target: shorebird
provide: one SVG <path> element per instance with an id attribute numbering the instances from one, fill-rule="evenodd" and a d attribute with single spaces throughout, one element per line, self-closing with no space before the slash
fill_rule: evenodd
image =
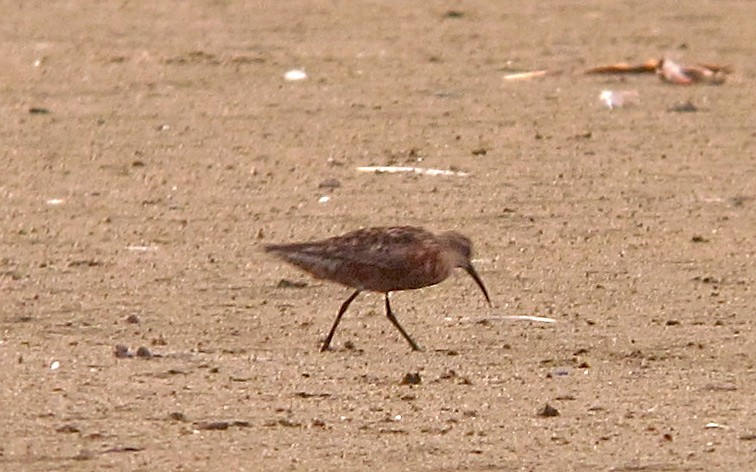
<path id="1" fill-rule="evenodd" d="M 332 281 L 356 289 L 341 306 L 332 327 L 321 348 L 321 352 L 328 350 L 338 325 L 351 302 L 363 291 L 372 291 L 384 294 L 387 317 L 414 350 L 421 350 L 417 343 L 407 334 L 392 312 L 388 294 L 393 291 L 416 289 L 434 285 L 444 281 L 456 267 L 463 268 L 472 277 L 483 293 L 490 307 L 491 303 L 487 290 L 471 263 L 472 244 L 469 238 L 457 232 L 446 232 L 436 235 L 421 228 L 408 226 L 364 228 L 343 235 L 313 242 L 266 245 L 265 251 L 273 254 L 318 278 Z"/>

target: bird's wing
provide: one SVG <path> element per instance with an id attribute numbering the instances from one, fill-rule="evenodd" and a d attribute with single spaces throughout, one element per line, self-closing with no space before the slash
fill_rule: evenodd
<path id="1" fill-rule="evenodd" d="M 377 291 L 387 291 L 423 287 L 437 282 L 439 247 L 432 234 L 413 228 L 371 228 L 316 242 L 267 246 L 266 251 L 276 254 L 286 261 L 321 279 L 331 280 L 348 286 Z"/>

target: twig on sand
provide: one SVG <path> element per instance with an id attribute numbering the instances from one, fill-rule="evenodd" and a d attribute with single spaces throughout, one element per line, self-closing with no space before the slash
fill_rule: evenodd
<path id="1" fill-rule="evenodd" d="M 412 167 L 389 166 L 361 166 L 356 169 L 361 172 L 384 173 L 413 173 L 432 176 L 468 176 L 469 174 L 465 172 L 447 170 Z"/>

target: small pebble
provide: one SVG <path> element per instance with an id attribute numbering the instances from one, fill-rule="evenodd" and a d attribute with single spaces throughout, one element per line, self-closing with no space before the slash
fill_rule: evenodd
<path id="1" fill-rule="evenodd" d="M 701 109 L 694 104 L 690 101 L 687 102 L 675 104 L 667 110 L 671 112 L 684 113 L 688 113 L 697 112 Z"/>
<path id="2" fill-rule="evenodd" d="M 277 285 L 277 288 L 302 288 L 307 287 L 308 283 L 304 281 L 293 281 L 286 279 L 280 279 Z"/>
<path id="3" fill-rule="evenodd" d="M 402 385 L 419 385 L 421 382 L 421 378 L 420 373 L 416 372 L 414 373 L 407 373 L 403 378 L 400 383 Z"/>
<path id="4" fill-rule="evenodd" d="M 56 432 L 63 433 L 76 433 L 80 432 L 80 430 L 76 425 L 72 424 L 67 424 L 56 428 Z"/>
<path id="5" fill-rule="evenodd" d="M 133 357 L 133 354 L 132 354 L 127 346 L 122 344 L 119 344 L 115 346 L 114 350 L 114 354 L 116 358 L 129 358 Z"/>
<path id="6" fill-rule="evenodd" d="M 137 357 L 145 359 L 149 359 L 153 357 L 153 355 L 147 347 L 141 346 L 137 349 L 136 353 L 136 357 Z"/>
<path id="7" fill-rule="evenodd" d="M 187 417 L 184 413 L 180 412 L 173 412 L 168 415 L 168 419 L 176 421 L 184 422 L 189 421 Z"/>
<path id="8" fill-rule="evenodd" d="M 319 183 L 318 188 L 334 189 L 340 187 L 341 185 L 340 181 L 334 178 L 329 178 Z"/>
<path id="9" fill-rule="evenodd" d="M 543 417 L 555 417 L 560 415 L 559 411 L 558 410 L 547 403 L 541 408 L 537 411 L 537 415 Z"/>
<path id="10" fill-rule="evenodd" d="M 230 424 L 226 421 L 215 421 L 213 422 L 204 422 L 194 423 L 194 427 L 199 430 L 227 430 Z"/>

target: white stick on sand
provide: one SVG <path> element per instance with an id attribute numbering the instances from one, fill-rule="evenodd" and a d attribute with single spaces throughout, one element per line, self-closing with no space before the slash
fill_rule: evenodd
<path id="1" fill-rule="evenodd" d="M 356 169 L 361 172 L 384 173 L 413 173 L 432 176 L 468 176 L 469 174 L 465 172 L 435 169 L 411 167 L 389 166 L 361 166 Z"/>
<path id="2" fill-rule="evenodd" d="M 472 322 L 491 321 L 527 321 L 545 323 L 551 324 L 557 322 L 557 320 L 551 318 L 527 315 L 495 315 L 486 317 L 478 318 L 463 318 L 462 321 Z"/>

